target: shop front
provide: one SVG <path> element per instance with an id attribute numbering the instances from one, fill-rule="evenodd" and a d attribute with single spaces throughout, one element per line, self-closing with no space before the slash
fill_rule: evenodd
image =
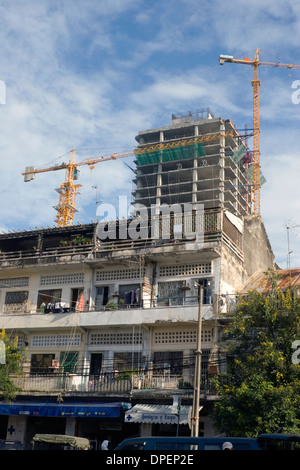
<path id="1" fill-rule="evenodd" d="M 76 436 L 89 438 L 93 443 L 93 448 L 98 449 L 102 440 L 110 436 L 112 440 L 119 441 L 119 435 L 124 423 L 124 412 L 132 406 L 128 403 L 119 402 L 103 403 L 75 403 L 21 402 L 13 403 L 0 403 L 0 417 L 8 416 L 6 440 L 22 442 L 25 450 L 31 448 L 31 440 L 36 433 L 59 434 L 67 434 Z"/>

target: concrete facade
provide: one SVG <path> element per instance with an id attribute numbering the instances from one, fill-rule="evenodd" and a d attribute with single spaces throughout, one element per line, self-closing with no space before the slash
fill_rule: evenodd
<path id="1" fill-rule="evenodd" d="M 209 416 L 214 396 L 210 376 L 218 370 L 218 319 L 231 307 L 231 299 L 249 277 L 259 269 L 274 268 L 274 257 L 262 221 L 246 214 L 248 210 L 241 190 L 235 190 L 232 197 L 225 187 L 226 175 L 232 174 L 231 183 L 236 180 L 245 181 L 245 175 L 231 156 L 239 148 L 240 140 L 229 138 L 230 142 L 219 140 L 205 149 L 207 160 L 216 162 L 211 166 L 214 183 L 207 175 L 207 166 L 199 166 L 200 156 L 175 161 L 187 166 L 186 174 L 190 189 L 184 193 L 188 198 L 177 199 L 183 192 L 169 182 L 169 192 L 175 197 L 163 200 L 162 195 L 166 186 L 164 176 L 180 170 L 168 168 L 176 162 L 162 162 L 148 199 L 143 196 L 143 179 L 153 174 L 153 165 L 137 164 L 135 201 L 149 206 L 153 197 L 156 204 L 189 201 L 197 206 L 204 205 L 199 227 L 190 214 L 195 236 L 177 238 L 172 227 L 169 238 L 151 237 L 134 239 L 99 238 L 99 224 L 44 229 L 0 235 L 0 327 L 13 337 L 18 336 L 20 344 L 26 346 L 26 358 L 23 375 L 16 380 L 22 390 L 18 395 L 18 401 L 95 403 L 99 406 L 105 402 L 122 402 L 132 406 L 138 403 L 172 404 L 173 394 L 181 394 L 182 404 L 191 405 L 194 375 L 194 352 L 196 347 L 199 304 L 197 283 L 202 285 L 204 294 L 202 309 L 202 376 L 201 401 L 204 410 L 200 416 L 201 434 L 212 435 L 213 429 Z M 96 446 L 109 433 L 115 445 L 126 436 L 139 433 L 174 433 L 174 429 L 162 424 L 124 423 L 122 410 L 118 419 L 67 417 L 62 431 L 92 438 Z M 231 122 L 211 117 L 204 120 L 182 122 L 174 119 L 171 128 L 140 132 L 138 138 L 141 146 L 168 137 L 179 139 L 202 132 L 223 132 L 228 127 L 238 134 Z M 18 416 L 2 417 L 2 438 L 15 439 L 21 435 L 26 446 L 34 433 L 51 425 L 56 431 L 63 421 L 48 417 L 38 423 L 32 416 Z M 207 191 L 198 187 L 201 178 L 207 182 Z M 180 433 L 190 433 L 187 425 L 180 427 Z M 132 221 L 116 222 L 118 229 Z M 165 219 L 159 218 L 158 226 L 161 231 Z M 175 222 L 183 228 L 184 220 Z"/>

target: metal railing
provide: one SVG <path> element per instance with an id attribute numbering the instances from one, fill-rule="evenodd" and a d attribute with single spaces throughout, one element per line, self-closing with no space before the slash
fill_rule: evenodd
<path id="1" fill-rule="evenodd" d="M 54 373 L 48 374 L 25 374 L 21 376 L 12 376 L 13 382 L 23 392 L 63 393 L 64 392 L 84 392 L 87 394 L 117 394 L 128 393 L 133 389 L 145 390 L 150 389 L 178 390 L 179 389 L 193 390 L 193 381 L 188 381 L 181 375 L 169 375 L 165 376 L 159 375 L 153 375 L 125 374 L 113 372 L 94 376 L 87 374 L 85 375 L 73 373 Z M 213 393 L 213 381 L 208 377 L 203 375 L 201 385 L 201 393 Z"/>
<path id="2" fill-rule="evenodd" d="M 123 240 L 107 240 L 103 242 L 98 242 L 95 247 L 93 243 L 68 246 L 59 246 L 56 248 L 48 248 L 44 250 L 18 250 L 7 252 L 4 251 L 0 252 L 0 266 L 22 266 L 38 264 L 51 264 L 82 261 L 89 256 L 96 258 L 103 257 L 105 251 L 129 249 L 141 249 L 146 247 L 150 247 L 154 248 L 162 245 L 185 244 L 187 240 L 183 239 L 179 240 L 174 240 L 154 239 L 150 238 L 133 240 L 129 239 Z M 205 212 L 202 229 L 204 237 L 204 243 L 212 243 L 222 241 L 222 234 L 226 233 L 226 238 L 235 245 L 233 248 L 242 251 L 242 245 L 241 236 L 231 222 L 223 219 L 221 211 L 212 211 Z"/>
<path id="3" fill-rule="evenodd" d="M 80 392 L 105 394 L 110 393 L 125 393 L 130 391 L 132 387 L 130 379 L 127 377 L 122 378 L 117 376 L 113 373 L 108 373 L 98 376 L 85 375 L 73 373 L 54 373 L 48 374 L 27 374 L 17 377 L 12 377 L 14 384 L 24 392 Z"/>
<path id="4" fill-rule="evenodd" d="M 0 266 L 19 266 L 65 262 L 80 261 L 88 256 L 93 250 L 93 244 L 87 244 L 85 245 L 78 245 L 62 247 L 58 247 L 54 249 L 38 250 L 17 250 L 8 252 L 0 251 Z"/>

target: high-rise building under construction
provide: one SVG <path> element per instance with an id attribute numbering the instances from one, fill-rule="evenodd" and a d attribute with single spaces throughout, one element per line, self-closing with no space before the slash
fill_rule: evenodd
<path id="1" fill-rule="evenodd" d="M 154 205 L 191 203 L 195 209 L 197 204 L 203 204 L 205 209 L 226 209 L 238 217 L 251 213 L 251 187 L 253 183 L 253 174 L 251 162 L 251 153 L 247 147 L 246 140 L 236 128 L 230 119 L 215 118 L 210 110 L 206 109 L 195 113 L 190 112 L 185 115 L 173 114 L 171 125 L 159 128 L 141 131 L 137 135 L 136 139 L 139 145 L 137 152 L 136 187 L 134 193 L 134 202 L 149 207 Z"/>

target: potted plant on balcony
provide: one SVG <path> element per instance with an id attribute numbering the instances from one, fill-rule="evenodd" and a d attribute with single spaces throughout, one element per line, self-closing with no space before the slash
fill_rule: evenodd
<path id="1" fill-rule="evenodd" d="M 119 309 L 117 304 L 115 302 L 111 301 L 110 301 L 106 304 L 105 309 L 108 310 L 117 310 Z"/>
<path id="2" fill-rule="evenodd" d="M 83 242 L 84 237 L 83 237 L 79 235 L 78 235 L 73 239 L 73 243 L 76 245 L 82 244 Z"/>
<path id="3" fill-rule="evenodd" d="M 86 237 L 82 235 L 78 235 L 73 239 L 73 243 L 77 245 L 80 244 L 78 245 L 86 244 L 90 244 L 92 242 L 91 238 Z"/>

